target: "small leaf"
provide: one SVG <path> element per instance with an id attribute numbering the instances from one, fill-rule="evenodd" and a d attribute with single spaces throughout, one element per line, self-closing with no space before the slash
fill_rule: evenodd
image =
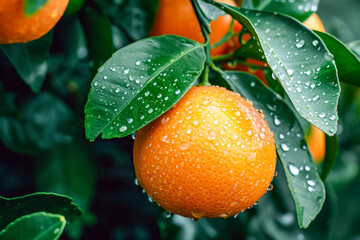
<path id="1" fill-rule="evenodd" d="M 25 43 L 2 45 L 0 47 L 13 65 L 22 79 L 34 92 L 38 92 L 41 88 L 45 79 L 48 67 L 48 60 L 50 49 L 52 42 L 52 31 L 39 39 Z"/>
<path id="2" fill-rule="evenodd" d="M 38 10 L 42 8 L 48 1 L 49 0 L 23 0 L 25 8 L 24 10 L 25 14 L 29 16 L 33 14 Z"/>
<path id="3" fill-rule="evenodd" d="M 42 212 L 38 212 L 32 214 L 23 216 L 17 219 L 8 225 L 4 230 L 0 232 L 0 240 L 37 240 L 57 240 L 61 235 L 66 225 L 66 221 L 63 215 L 53 214 Z"/>
<path id="4" fill-rule="evenodd" d="M 360 59 L 345 45 L 339 40 L 333 36 L 327 33 L 316 31 L 314 32 L 322 39 L 326 46 L 329 50 L 334 56 L 334 58 L 338 72 L 339 78 L 340 81 L 358 86 L 360 86 Z"/>
<path id="5" fill-rule="evenodd" d="M 275 93 L 268 88 L 258 79 L 250 74 L 235 71 L 223 73 L 219 79 L 222 84 L 231 90 L 237 92 L 243 97 L 252 101 L 256 109 L 263 111 L 266 121 L 273 132 L 276 143 L 278 155 L 282 163 L 286 176 L 289 188 L 295 203 L 298 219 L 299 226 L 305 228 L 313 221 L 321 209 L 325 200 L 325 191 L 323 183 L 319 177 L 316 166 L 312 159 L 305 141 L 303 131 L 295 116 L 285 102 Z"/>
<path id="6" fill-rule="evenodd" d="M 108 59 L 109 59 L 114 51 L 111 24 L 109 20 L 106 15 L 90 7 L 86 7 L 83 15 L 82 16 L 82 22 L 88 42 L 89 56 L 93 64 L 93 69 L 97 69 Z"/>
<path id="7" fill-rule="evenodd" d="M 50 213 L 59 214 L 64 216 L 67 220 L 67 221 L 71 222 L 82 214 L 82 210 L 74 203 L 73 203 L 71 198 L 62 195 L 51 193 L 36 193 L 20 197 L 12 198 L 8 198 L 0 197 L 0 229 L 4 228 L 10 223 L 21 216 L 37 212 L 44 211 Z"/>
<path id="8" fill-rule="evenodd" d="M 87 138 L 92 141 L 101 133 L 103 138 L 123 137 L 133 133 L 165 112 L 179 100 L 195 82 L 203 70 L 205 58 L 204 50 L 202 45 L 194 41 L 179 36 L 168 35 L 159 37 L 145 39 L 134 43 L 119 50 L 100 68 L 98 73 L 94 78 L 85 109 L 85 126 Z"/>
<path id="9" fill-rule="evenodd" d="M 260 10 L 270 12 L 274 12 L 281 13 L 292 16 L 300 21 L 305 21 L 309 17 L 318 10 L 319 0 L 304 0 L 284 1 L 254 0 L 244 0 L 240 7 L 255 10 Z"/>
<path id="10" fill-rule="evenodd" d="M 293 19 L 280 14 L 247 10 L 240 9 L 216 2 L 212 2 L 231 15 L 250 31 L 260 45 L 268 63 L 274 74 L 278 77 L 291 101 L 301 116 L 320 129 L 329 135 L 334 135 L 337 130 L 337 108 L 340 90 L 335 63 L 333 59 L 333 55 L 328 51 L 320 38 L 310 30 L 305 27 L 299 22 Z"/>

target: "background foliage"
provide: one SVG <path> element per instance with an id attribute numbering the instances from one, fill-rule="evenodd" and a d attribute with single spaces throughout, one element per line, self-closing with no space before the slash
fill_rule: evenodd
<path id="1" fill-rule="evenodd" d="M 71 197 L 84 211 L 79 221 L 67 226 L 60 239 L 268 239 L 360 239 L 358 224 L 360 220 L 360 208 L 358 201 L 360 194 L 359 158 L 360 154 L 360 93 L 357 88 L 343 83 L 339 107 L 339 118 L 338 135 L 340 151 L 333 168 L 325 182 L 326 190 L 326 200 L 322 211 L 308 229 L 298 229 L 295 206 L 286 182 L 282 168 L 278 167 L 278 174 L 274 179 L 274 189 L 262 198 L 257 206 L 241 214 L 236 218 L 193 221 L 176 215 L 171 217 L 149 199 L 134 182 L 135 177 L 132 162 L 132 137 L 128 136 L 120 139 L 104 140 L 98 138 L 91 144 L 85 138 L 83 112 L 90 88 L 90 84 L 98 68 L 117 50 L 135 41 L 146 37 L 156 10 L 157 1 L 125 0 L 89 0 L 77 11 L 77 0 L 71 0 L 69 9 L 53 31 L 36 41 L 25 44 L 1 46 L 0 59 L 0 195 L 9 198 L 40 192 L 54 192 Z M 346 43 L 360 39 L 360 32 L 358 27 L 360 3 L 355 0 L 337 1 L 320 1 L 318 13 L 322 19 L 327 31 Z M 48 214 L 31 214 L 18 221 L 26 221 L 30 218 L 48 223 L 50 228 L 53 221 L 65 223 L 58 214 L 64 213 L 62 208 Z M 360 44 L 352 43 L 355 49 Z M 65 207 L 58 202 L 58 206 Z"/>

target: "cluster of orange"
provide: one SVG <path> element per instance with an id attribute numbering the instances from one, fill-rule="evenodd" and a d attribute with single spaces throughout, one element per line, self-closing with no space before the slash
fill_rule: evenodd
<path id="1" fill-rule="evenodd" d="M 250 101 L 244 99 L 238 94 L 219 87 L 192 87 L 177 104 L 159 118 L 138 131 L 134 145 L 134 162 L 136 174 L 140 184 L 157 203 L 169 211 L 186 217 L 199 218 L 230 217 L 252 206 L 267 190 L 274 176 L 276 161 L 276 152 L 273 134 L 265 121 L 262 113 L 255 109 Z M 9 0 L 0 2 L 0 44 L 6 44 L 27 42 L 43 36 L 59 21 L 67 6 L 69 0 L 51 0 L 29 17 L 24 14 L 24 0 Z M 169 34 L 180 35 L 200 42 L 204 41 L 196 16 L 189 0 L 161 0 L 157 15 L 150 36 Z M 210 43 L 214 44 L 222 39 L 230 29 L 232 18 L 226 14 L 211 23 Z M 324 136 L 322 132 L 314 128 L 314 133 L 308 138 L 310 150 L 316 160 L 323 158 L 323 148 L 313 147 Z M 235 35 L 225 43 L 211 50 L 212 56 L 222 55 L 241 47 Z M 325 31 L 318 16 L 314 15 L 304 24 L 309 28 Z M 251 72 L 265 80 L 262 72 L 237 64 L 228 68 Z M 236 33 L 241 32 L 241 25 L 236 21 L 232 30 Z M 220 2 L 235 6 L 233 0 L 221 0 Z"/>

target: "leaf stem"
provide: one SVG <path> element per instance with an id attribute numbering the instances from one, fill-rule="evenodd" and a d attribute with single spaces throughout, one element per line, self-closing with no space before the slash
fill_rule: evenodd
<path id="1" fill-rule="evenodd" d="M 202 74 L 200 86 L 211 86 L 211 85 L 209 81 L 209 66 L 210 65 L 206 64 L 204 70 Z"/>
<path id="2" fill-rule="evenodd" d="M 208 20 L 202 11 L 197 0 L 191 0 L 192 5 L 200 25 L 201 30 L 202 34 L 204 37 L 205 41 L 203 45 L 204 45 L 204 49 L 206 54 L 206 58 L 204 70 L 201 81 L 200 85 L 206 86 L 210 86 L 209 79 L 209 65 L 213 64 L 210 54 L 210 40 L 209 35 L 211 32 L 211 30 L 208 23 Z"/>

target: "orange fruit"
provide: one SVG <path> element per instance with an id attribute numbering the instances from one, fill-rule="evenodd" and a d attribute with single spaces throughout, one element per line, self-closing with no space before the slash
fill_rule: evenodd
<path id="1" fill-rule="evenodd" d="M 159 8 L 158 8 L 154 23 L 149 34 L 151 36 L 156 36 L 168 34 L 172 34 L 182 36 L 202 43 L 205 41 L 202 35 L 201 30 L 190 0 L 160 0 Z M 213 44 L 221 40 L 227 33 L 230 29 L 232 18 L 228 15 L 223 16 L 219 16 L 217 20 L 211 22 L 211 28 L 212 32 L 210 35 L 210 43 Z M 225 53 L 227 48 L 226 44 L 223 44 L 211 50 L 211 56 L 220 55 Z M 220 2 L 235 6 L 234 0 L 221 0 L 217 1 Z"/>
<path id="2" fill-rule="evenodd" d="M 22 43 L 37 39 L 49 32 L 59 20 L 63 14 L 68 4 L 68 0 L 48 0 L 44 6 L 31 15 L 27 16 L 24 11 L 24 0 L 1 0 L 0 9 L 0 44 Z"/>
<path id="3" fill-rule="evenodd" d="M 325 154 L 325 133 L 314 126 L 312 125 L 309 133 L 308 135 L 307 133 L 305 138 L 308 144 L 309 150 L 316 164 L 317 163 L 318 164 L 323 161 Z"/>
<path id="4" fill-rule="evenodd" d="M 233 216 L 253 205 L 266 192 L 273 178 L 276 164 L 276 154 L 273 134 L 264 119 L 264 115 L 255 109 L 250 101 L 244 99 L 238 94 L 219 87 L 192 87 L 179 102 L 163 115 L 138 131 L 136 137 L 134 145 L 134 163 L 136 176 L 143 189 L 161 206 L 168 211 L 190 218 L 224 218 Z"/>
<path id="5" fill-rule="evenodd" d="M 325 32 L 325 29 L 323 24 L 321 20 L 317 14 L 315 13 L 314 13 L 302 24 L 305 26 L 310 29 L 319 31 L 324 32 Z"/>

